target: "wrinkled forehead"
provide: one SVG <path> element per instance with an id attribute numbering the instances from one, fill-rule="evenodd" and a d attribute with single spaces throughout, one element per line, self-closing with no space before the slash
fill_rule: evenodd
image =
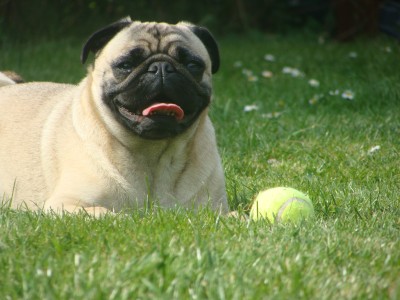
<path id="1" fill-rule="evenodd" d="M 140 48 L 144 50 L 146 55 L 161 53 L 172 55 L 180 48 L 190 48 L 192 52 L 196 53 L 202 57 L 206 57 L 208 54 L 206 48 L 193 32 L 186 25 L 182 24 L 173 25 L 165 23 L 146 23 L 134 22 L 134 23 L 120 32 L 107 46 L 108 47 L 112 48 L 113 52 L 123 54 L 124 52 L 128 52 L 135 48 Z"/>

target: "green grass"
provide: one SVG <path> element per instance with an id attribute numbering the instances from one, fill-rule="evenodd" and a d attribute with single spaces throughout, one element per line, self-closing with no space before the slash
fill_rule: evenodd
<path id="1" fill-rule="evenodd" d="M 231 208 L 247 211 L 257 191 L 274 186 L 290 186 L 308 193 L 315 203 L 316 221 L 299 226 L 244 222 L 216 215 L 210 211 L 193 212 L 181 210 L 154 210 L 134 212 L 128 216 L 110 216 L 97 220 L 84 215 L 61 217 L 0 209 L 0 299 L 300 299 L 398 299 L 400 295 L 400 103 L 400 74 L 398 70 L 399 44 L 385 37 L 339 44 L 329 40 L 322 44 L 314 36 L 254 36 L 221 39 L 222 69 L 214 78 L 215 94 L 211 115 L 215 125 L 226 175 L 227 187 Z M 86 70 L 79 64 L 80 41 L 68 40 L 21 45 L 2 45 L 0 52 L 0 69 L 15 69 L 28 80 L 42 80 L 78 82 Z M 356 97 L 352 101 L 328 94 L 335 89 L 353 91 Z M 292 77 L 281 72 L 284 66 L 299 68 L 305 77 Z M 243 67 L 258 75 L 258 81 L 250 82 L 242 72 Z M 275 76 L 267 79 L 260 76 L 262 70 L 271 70 Z M 244 106 L 255 104 L 260 109 L 245 113 Z M 268 53 L 276 56 L 275 62 L 267 62 L 263 58 Z M 308 82 L 312 77 L 321 83 L 314 89 Z M 309 99 L 322 94 L 318 102 L 310 104 Z M 273 112 L 282 113 L 272 119 L 267 115 Z M 369 150 L 379 145 L 380 149 L 369 155 Z M 357 52 L 357 58 L 348 57 L 350 52 Z M 234 67 L 236 61 L 242 61 L 242 67 Z"/>

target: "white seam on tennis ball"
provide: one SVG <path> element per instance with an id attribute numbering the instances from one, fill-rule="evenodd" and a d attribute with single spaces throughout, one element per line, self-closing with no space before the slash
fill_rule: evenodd
<path id="1" fill-rule="evenodd" d="M 295 201 L 299 201 L 304 203 L 310 206 L 310 204 L 305 200 L 300 198 L 294 197 L 289 199 L 285 202 L 283 204 L 279 209 L 276 215 L 275 216 L 275 221 L 281 221 L 281 218 L 283 213 L 287 206 L 291 204 L 291 203 Z"/>

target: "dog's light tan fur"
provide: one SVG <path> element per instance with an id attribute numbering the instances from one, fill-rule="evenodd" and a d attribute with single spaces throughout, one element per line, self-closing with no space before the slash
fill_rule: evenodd
<path id="1" fill-rule="evenodd" d="M 222 168 L 216 145 L 214 130 L 206 109 L 194 124 L 181 135 L 163 140 L 147 140 L 136 136 L 120 125 L 100 98 L 102 81 L 113 75 L 109 65 L 112 59 L 136 40 L 150 38 L 135 30 L 135 23 L 122 31 L 104 48 L 96 59 L 93 70 L 89 70 L 87 77 L 77 86 L 73 85 L 50 83 L 30 83 L 0 87 L 0 200 L 4 194 L 3 201 L 12 198 L 11 207 L 19 208 L 75 212 L 83 208 L 90 213 L 99 214 L 131 207 L 142 207 L 147 200 L 154 201 L 164 207 L 182 206 L 192 208 L 209 205 L 214 209 L 228 210 Z M 191 49 L 203 58 L 207 64 L 203 80 L 211 84 L 211 64 L 204 46 L 183 22 L 175 27 L 180 34 L 169 37 L 181 43 L 182 36 L 187 40 L 183 43 L 192 43 Z"/>

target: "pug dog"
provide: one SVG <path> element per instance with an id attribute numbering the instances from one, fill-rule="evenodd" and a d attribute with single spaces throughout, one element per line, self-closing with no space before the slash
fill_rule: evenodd
<path id="1" fill-rule="evenodd" d="M 174 25 L 163 23 L 133 21 L 128 17 L 101 29 L 89 37 L 81 52 L 81 60 L 84 64 L 91 52 L 96 56 L 88 69 L 87 76 L 77 85 L 42 82 L 11 84 L 0 88 L 0 200 L 12 208 L 51 211 L 59 213 L 85 211 L 90 214 L 99 215 L 109 212 L 118 212 L 125 209 L 140 208 L 152 203 L 166 208 L 183 207 L 196 210 L 204 206 L 225 213 L 228 208 L 222 164 L 217 148 L 214 128 L 208 116 L 208 110 L 212 96 L 212 74 L 218 71 L 220 63 L 218 46 L 208 29 L 183 22 Z"/>

